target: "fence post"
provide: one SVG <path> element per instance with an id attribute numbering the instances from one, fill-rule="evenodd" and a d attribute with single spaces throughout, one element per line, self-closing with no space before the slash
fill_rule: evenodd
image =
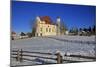
<path id="1" fill-rule="evenodd" d="M 56 53 L 57 57 L 57 62 L 58 64 L 62 63 L 62 55 L 61 57 L 60 53 Z"/>
<path id="2" fill-rule="evenodd" d="M 17 55 L 17 59 L 16 57 L 17 61 L 20 61 L 20 52 L 18 48 Z"/>
<path id="3" fill-rule="evenodd" d="M 21 48 L 20 55 L 20 62 L 22 62 L 23 58 L 23 50 Z"/>

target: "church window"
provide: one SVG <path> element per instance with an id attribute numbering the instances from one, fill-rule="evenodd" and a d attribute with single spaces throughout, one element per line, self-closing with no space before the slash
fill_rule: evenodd
<path id="1" fill-rule="evenodd" d="M 53 26 L 52 31 L 53 32 L 55 32 L 55 28 Z"/>
<path id="2" fill-rule="evenodd" d="M 42 28 L 40 28 L 40 29 L 42 33 Z"/>
<path id="3" fill-rule="evenodd" d="M 48 32 L 48 28 L 46 28 L 46 32 Z"/>
<path id="4" fill-rule="evenodd" d="M 51 28 L 49 28 L 49 32 L 51 32 Z"/>
<path id="5" fill-rule="evenodd" d="M 54 29 L 52 29 L 52 32 L 54 32 Z"/>

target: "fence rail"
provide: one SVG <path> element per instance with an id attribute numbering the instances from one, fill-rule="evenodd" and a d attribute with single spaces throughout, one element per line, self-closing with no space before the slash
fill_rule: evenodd
<path id="1" fill-rule="evenodd" d="M 96 59 L 95 55 L 94 57 L 92 56 L 87 56 L 77 55 L 64 55 L 67 57 L 76 57 L 89 59 Z"/>
<path id="2" fill-rule="evenodd" d="M 31 51 L 24 51 L 26 50 L 22 51 L 22 52 L 29 53 L 33 53 L 42 54 L 53 55 L 52 53 L 47 53 L 43 52 L 45 53 L 41 52 L 37 52 L 33 51 L 35 52 Z M 19 50 L 12 50 L 12 52 L 17 52 Z"/>

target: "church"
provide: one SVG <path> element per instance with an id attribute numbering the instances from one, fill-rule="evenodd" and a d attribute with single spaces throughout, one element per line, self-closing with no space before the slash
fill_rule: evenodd
<path id="1" fill-rule="evenodd" d="M 43 17 L 37 16 L 36 19 L 36 23 L 35 21 L 36 25 L 36 29 L 35 36 L 48 36 L 61 35 L 61 28 L 60 30 L 61 26 L 60 25 L 61 21 L 60 17 L 57 17 L 56 22 L 56 23 L 53 22 L 49 16 L 41 16 Z"/>

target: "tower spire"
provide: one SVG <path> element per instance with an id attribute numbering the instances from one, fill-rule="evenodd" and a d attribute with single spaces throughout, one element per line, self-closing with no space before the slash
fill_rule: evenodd
<path id="1" fill-rule="evenodd" d="M 60 29 L 61 25 L 60 24 L 61 20 L 59 16 L 57 18 L 57 22 L 56 20 L 57 24 L 57 35 L 60 35 L 61 34 L 60 31 L 61 33 Z"/>

